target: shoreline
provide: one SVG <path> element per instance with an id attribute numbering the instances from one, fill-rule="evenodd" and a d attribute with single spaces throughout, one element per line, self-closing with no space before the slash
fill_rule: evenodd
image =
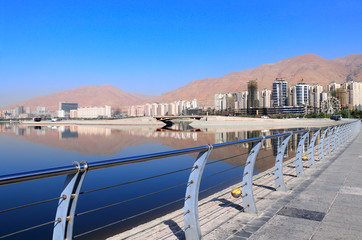
<path id="1" fill-rule="evenodd" d="M 141 117 L 139 118 L 116 119 L 114 120 L 74 120 L 54 121 L 56 122 L 48 121 L 36 122 L 32 121 L 28 121 L 20 122 L 20 125 L 29 126 L 74 126 L 78 125 L 105 126 L 156 126 L 161 127 L 166 125 L 166 124 L 160 121 L 155 120 L 153 117 Z"/>
<path id="2" fill-rule="evenodd" d="M 190 126 L 194 128 L 209 129 L 223 128 L 228 129 L 246 129 L 250 130 L 265 129 L 294 128 L 298 128 L 302 127 L 311 128 L 323 127 L 333 125 L 337 125 L 351 120 L 347 119 L 343 119 L 339 121 L 331 120 L 327 118 L 319 119 L 321 118 L 301 119 L 292 118 L 286 119 L 268 119 L 240 117 L 210 116 L 206 116 L 199 120 L 191 120 Z M 52 122 L 50 121 L 37 122 L 29 121 L 19 122 L 20 125 L 25 126 L 83 126 L 111 126 L 109 127 L 120 126 L 125 127 L 130 126 L 135 127 L 149 126 L 162 127 L 166 125 L 165 123 L 156 120 L 152 117 L 136 117 L 138 118 L 133 118 L 109 120 L 69 120 Z M 175 119 L 175 122 L 184 121 L 184 120 Z"/>
<path id="3" fill-rule="evenodd" d="M 199 121 L 194 121 L 189 125 L 195 128 L 211 128 L 211 129 L 223 127 L 224 128 L 253 129 L 279 128 L 297 128 L 304 127 L 308 128 L 323 127 L 333 125 L 337 125 L 345 122 L 349 122 L 351 120 L 345 119 L 338 121 L 331 120 L 326 118 L 320 119 L 321 118 L 299 119 L 294 118 L 282 119 L 272 119 L 250 118 L 231 117 L 215 116 L 208 116 L 207 119 Z"/>

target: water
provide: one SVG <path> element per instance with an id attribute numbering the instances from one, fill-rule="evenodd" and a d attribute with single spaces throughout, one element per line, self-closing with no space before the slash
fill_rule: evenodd
<path id="1" fill-rule="evenodd" d="M 18 125 L 0 124 L 0 143 L 1 163 L 0 175 L 66 165 L 70 165 L 74 161 L 80 161 L 84 160 L 88 162 L 159 152 L 243 139 L 286 131 L 280 130 L 249 131 L 230 129 L 192 129 L 187 125 L 180 123 L 166 129 L 158 129 L 154 127 L 100 127 L 88 126 L 36 127 L 22 127 Z M 128 218 L 130 219 L 77 238 L 78 239 L 100 239 L 111 236 L 183 206 L 183 201 L 179 201 L 165 207 L 134 217 L 133 216 L 184 197 L 186 187 L 183 185 L 176 188 L 98 211 L 76 217 L 74 235 L 76 236 L 90 230 Z M 88 172 L 81 191 L 87 191 L 191 167 L 198 154 L 189 154 L 180 156 L 132 164 Z M 78 214 L 86 211 L 176 186 L 187 182 L 190 170 L 144 181 L 80 195 L 77 207 Z M 211 176 L 201 182 L 201 190 L 212 188 L 199 194 L 202 198 L 242 180 L 240 176 L 251 145 L 246 144 L 213 150 L 208 163 L 215 163 L 207 165 L 203 176 Z M 4 186 L 0 187 L 0 210 L 52 198 L 59 197 L 66 176 L 51 178 Z M 47 203 L 0 214 L 1 227 L 0 236 L 32 226 L 54 220 L 57 204 L 57 200 Z M 258 160 L 255 166 L 255 173 L 271 168 L 274 164 L 277 147 L 283 139 L 267 140 L 258 156 Z M 6 239 L 50 239 L 52 235 L 52 225 L 47 225 Z M 286 159 L 295 156 L 296 142 L 300 136 L 295 135 L 292 139 L 285 154 Z M 221 171 L 226 172 L 213 175 Z"/>

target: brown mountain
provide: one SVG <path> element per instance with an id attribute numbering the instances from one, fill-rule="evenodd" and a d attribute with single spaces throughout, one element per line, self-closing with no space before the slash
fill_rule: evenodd
<path id="1" fill-rule="evenodd" d="M 272 83 L 278 76 L 286 79 L 290 86 L 297 83 L 302 79 L 307 83 L 314 84 L 318 83 L 324 87 L 328 84 L 333 81 L 340 83 L 350 80 L 362 81 L 362 54 L 353 54 L 343 57 L 329 60 L 313 54 L 306 54 L 282 60 L 275 63 L 265 64 L 254 68 L 228 74 L 219 78 L 207 78 L 200 80 L 195 80 L 184 86 L 175 90 L 164 93 L 158 97 L 144 96 L 146 95 L 127 93 L 112 85 L 99 85 L 85 86 L 70 90 L 63 91 L 56 93 L 34 98 L 9 106 L 3 109 L 11 109 L 17 106 L 30 106 L 33 110 L 38 106 L 45 106 L 47 110 L 56 110 L 59 102 L 63 101 L 72 102 L 78 102 L 80 107 L 110 105 L 114 109 L 149 102 L 171 102 L 175 100 L 191 100 L 196 98 L 201 105 L 214 105 L 214 93 L 223 93 L 238 92 L 247 89 L 247 82 L 252 79 L 257 79 L 259 90 L 265 88 L 272 89 Z"/>
<path id="2" fill-rule="evenodd" d="M 259 90 L 266 88 L 272 89 L 272 82 L 278 77 L 282 77 L 286 79 L 290 86 L 297 83 L 302 79 L 307 83 L 314 84 L 318 83 L 324 87 L 328 84 L 333 81 L 340 83 L 344 82 L 348 79 L 352 79 L 358 81 L 362 81 L 362 54 L 353 54 L 345 57 L 329 60 L 313 54 L 307 54 L 283 60 L 275 63 L 265 64 L 254 68 L 228 74 L 219 78 L 208 78 L 194 81 L 180 88 L 163 94 L 154 100 L 160 102 L 169 102 L 180 99 L 189 100 L 198 99 L 199 104 L 212 105 L 214 100 L 214 93 L 220 93 L 239 92 L 247 89 L 247 82 L 252 79 L 257 79 Z"/>
<path id="3" fill-rule="evenodd" d="M 127 93 L 116 87 L 111 85 L 92 85 L 90 86 L 83 86 L 75 89 L 62 91 L 57 93 L 33 98 L 25 101 L 20 102 L 11 106 L 6 107 L 6 109 L 10 109 L 16 106 L 28 106 L 34 109 L 38 106 L 42 106 L 46 107 L 46 110 L 54 110 L 58 109 L 58 102 L 77 102 L 81 108 L 82 107 L 99 106 L 110 105 L 114 109 L 116 109 L 131 105 L 140 104 L 149 101 L 155 97 L 138 94 Z"/>

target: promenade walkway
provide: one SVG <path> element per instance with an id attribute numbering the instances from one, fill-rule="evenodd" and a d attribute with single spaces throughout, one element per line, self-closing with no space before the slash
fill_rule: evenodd
<path id="1" fill-rule="evenodd" d="M 324 160 L 320 161 L 316 155 L 317 168 L 307 168 L 307 161 L 303 161 L 305 177 L 296 177 L 295 162 L 291 161 L 283 167 L 284 178 L 288 183 L 286 192 L 275 191 L 273 170 L 254 176 L 253 185 L 253 191 L 258 213 L 252 214 L 244 212 L 242 205 L 242 198 L 233 198 L 230 193 L 231 189 L 235 187 L 240 187 L 239 183 L 199 201 L 199 218 L 203 240 L 218 240 L 222 239 L 235 240 L 245 239 L 260 240 L 273 239 L 277 240 L 290 239 L 362 239 L 362 130 L 357 136 L 346 142 Z M 108 240 L 133 239 L 171 239 L 180 240 L 185 239 L 185 230 L 183 226 L 184 209 L 181 209 L 162 217 L 110 238 Z"/>
<path id="2" fill-rule="evenodd" d="M 234 232 L 229 236 L 217 235 L 221 239 L 228 239 L 232 240 L 243 239 L 261 240 L 268 239 L 279 239 L 277 240 L 289 239 L 362 239 L 362 132 L 355 139 L 341 147 L 337 153 L 328 158 L 326 162 L 319 162 L 317 169 L 309 169 L 306 171 L 307 179 L 297 179 L 290 184 L 288 192 L 262 211 L 251 221 L 245 225 L 235 226 Z M 235 224 L 237 221 L 231 221 Z"/>

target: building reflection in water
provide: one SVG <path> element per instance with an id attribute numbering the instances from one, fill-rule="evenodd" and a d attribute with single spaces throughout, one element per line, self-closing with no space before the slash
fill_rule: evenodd
<path id="1" fill-rule="evenodd" d="M 78 138 L 78 131 L 73 131 L 69 128 L 71 127 L 63 127 L 65 128 L 61 131 L 59 131 L 59 139 L 75 138 Z"/>
<path id="2" fill-rule="evenodd" d="M 105 155 L 112 154 L 126 147 L 138 145 L 146 143 L 157 142 L 172 148 L 180 148 L 200 146 L 205 144 L 222 143 L 257 137 L 286 132 L 292 130 L 285 130 L 231 131 L 227 129 L 204 129 L 200 132 L 188 127 L 183 123 L 173 125 L 174 132 L 169 129 L 160 131 L 151 126 L 125 127 L 80 126 L 23 126 L 15 124 L 0 124 L 0 133 L 3 133 L 24 138 L 24 140 L 66 149 L 71 149 L 85 153 L 95 154 L 95 145 L 99 146 L 97 154 L 103 154 Z M 262 149 L 270 155 L 276 156 L 280 145 L 286 136 L 272 139 L 266 139 L 263 144 Z M 296 152 L 297 144 L 303 134 L 294 134 L 291 138 L 284 154 L 285 158 L 289 157 L 291 151 Z M 245 143 L 239 146 L 249 152 L 254 143 Z M 71 142 L 67 143 L 66 139 L 80 139 L 75 142 Z M 309 139 L 305 144 L 305 152 L 307 149 Z M 82 149 L 79 147 L 75 145 L 82 145 Z M 59 141 L 64 142 L 63 146 Z M 176 141 L 169 140 L 174 138 Z M 44 140 L 39 139 L 44 137 Z"/>

